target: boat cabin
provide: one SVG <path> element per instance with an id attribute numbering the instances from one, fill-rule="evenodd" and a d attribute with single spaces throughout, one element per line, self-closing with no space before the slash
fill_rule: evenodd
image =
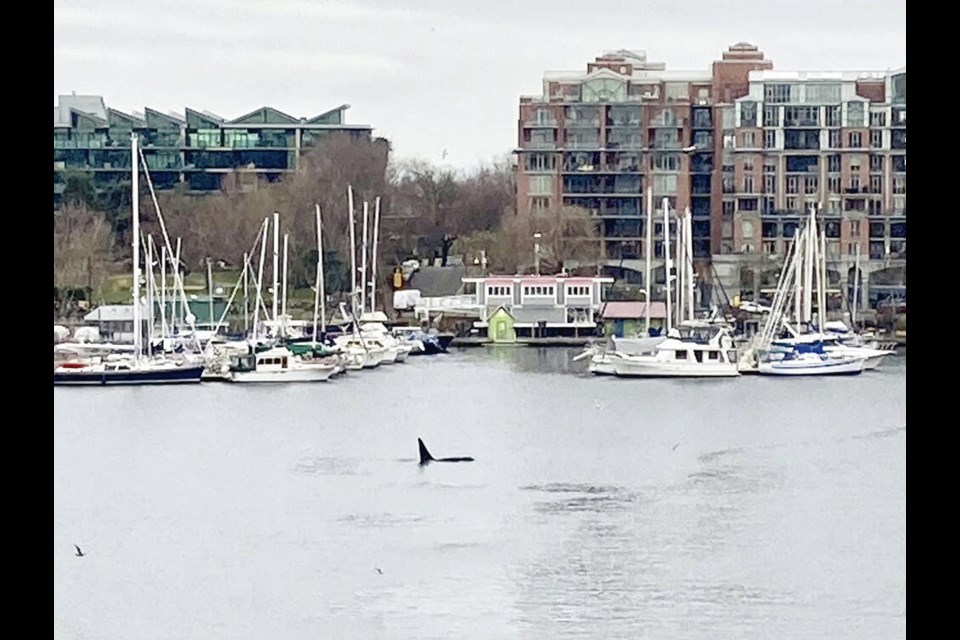
<path id="1" fill-rule="evenodd" d="M 231 371 L 245 372 L 258 371 L 269 372 L 286 370 L 289 366 L 289 355 L 280 355 L 273 353 L 265 352 L 257 354 L 247 354 L 231 357 Z"/>

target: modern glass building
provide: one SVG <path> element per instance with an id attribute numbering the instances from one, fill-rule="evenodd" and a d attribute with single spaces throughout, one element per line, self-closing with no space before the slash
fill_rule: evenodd
<path id="1" fill-rule="evenodd" d="M 59 208 L 68 172 L 91 174 L 95 188 L 128 181 L 131 166 L 130 135 L 134 130 L 139 134 L 154 186 L 159 190 L 172 188 L 182 184 L 188 192 L 207 192 L 219 189 L 223 175 L 235 170 L 274 181 L 285 173 L 296 169 L 302 151 L 333 132 L 344 132 L 357 139 L 370 139 L 372 126 L 345 124 L 345 114 L 350 105 L 342 105 L 311 118 L 297 118 L 270 107 L 263 107 L 233 120 L 227 120 L 209 112 L 186 109 L 184 114 L 164 113 L 148 108 L 142 113 L 125 113 L 106 106 L 103 97 L 84 95 L 60 96 L 54 110 L 54 209 Z"/>

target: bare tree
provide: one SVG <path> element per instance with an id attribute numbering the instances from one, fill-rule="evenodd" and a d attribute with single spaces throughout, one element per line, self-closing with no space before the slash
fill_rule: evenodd
<path id="1" fill-rule="evenodd" d="M 64 314 L 70 300 L 75 299 L 75 290 L 85 290 L 88 301 L 92 295 L 101 291 L 113 262 L 114 234 L 104 213 L 92 211 L 82 206 L 68 206 L 54 216 L 54 265 L 55 309 Z"/>

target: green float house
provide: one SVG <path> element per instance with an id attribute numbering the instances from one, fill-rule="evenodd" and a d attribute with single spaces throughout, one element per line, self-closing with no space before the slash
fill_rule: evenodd
<path id="1" fill-rule="evenodd" d="M 488 337 L 491 343 L 508 344 L 516 343 L 516 333 L 514 328 L 515 320 L 514 316 L 508 312 L 504 306 L 500 306 L 487 318 L 488 332 Z"/>
<path id="2" fill-rule="evenodd" d="M 604 337 L 633 337 L 644 331 L 646 327 L 647 302 L 635 301 L 610 301 L 602 304 L 598 313 L 602 323 Z M 666 313 L 666 307 L 664 302 L 654 301 L 650 303 L 650 322 L 651 330 L 661 331 L 665 325 Z"/>

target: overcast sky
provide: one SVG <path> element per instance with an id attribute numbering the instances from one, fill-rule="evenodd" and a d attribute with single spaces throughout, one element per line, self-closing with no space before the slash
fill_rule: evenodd
<path id="1" fill-rule="evenodd" d="M 373 125 L 376 134 L 390 138 L 397 158 L 418 158 L 465 169 L 508 152 L 516 145 L 519 95 L 540 93 L 544 70 L 585 70 L 587 63 L 607 49 L 646 50 L 649 61 L 665 62 L 668 69 L 705 70 L 730 45 L 743 40 L 759 46 L 780 70 L 885 70 L 905 66 L 905 0 L 606 0 L 602 2 L 521 0 L 54 0 L 54 96 L 70 93 L 103 95 L 107 105 L 128 112 L 149 107 L 162 111 L 207 110 L 231 120 L 267 104 L 296 117 L 310 117 L 348 102 L 347 122 Z"/>

